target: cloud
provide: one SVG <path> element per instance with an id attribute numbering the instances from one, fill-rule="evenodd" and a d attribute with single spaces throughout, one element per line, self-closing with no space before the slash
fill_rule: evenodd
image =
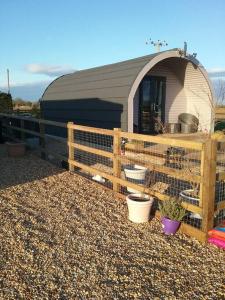
<path id="1" fill-rule="evenodd" d="M 225 77 L 225 68 L 212 68 L 214 69 L 209 69 L 208 72 L 209 76 L 212 77 Z"/>
<path id="2" fill-rule="evenodd" d="M 29 64 L 25 66 L 25 70 L 29 72 L 30 73 L 37 74 L 46 75 L 50 77 L 56 77 L 76 71 L 75 69 L 69 66 L 63 65 L 47 65 L 43 64 L 33 63 L 34 64 Z"/>
<path id="3" fill-rule="evenodd" d="M 12 95 L 13 98 L 21 98 L 25 100 L 36 101 L 40 99 L 43 93 L 47 87 L 51 82 L 51 80 L 47 80 L 45 81 L 41 81 L 30 83 L 24 83 L 11 85 L 10 91 Z M 0 86 L 0 90 L 4 92 L 4 91 L 7 92 L 7 88 L 4 86 Z"/>

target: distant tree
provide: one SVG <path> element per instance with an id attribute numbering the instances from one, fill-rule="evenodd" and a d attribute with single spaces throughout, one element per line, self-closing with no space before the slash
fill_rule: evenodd
<path id="1" fill-rule="evenodd" d="M 0 91 L 0 112 L 8 112 L 12 111 L 13 107 L 12 98 L 11 94 L 5 93 Z"/>

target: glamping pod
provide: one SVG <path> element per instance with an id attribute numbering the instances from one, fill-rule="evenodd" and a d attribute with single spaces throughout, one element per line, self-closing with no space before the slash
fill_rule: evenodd
<path id="1" fill-rule="evenodd" d="M 66 122 L 71 121 L 77 124 L 110 129 L 118 127 L 125 131 L 136 132 L 146 134 L 157 134 L 159 131 L 159 124 L 174 123 L 178 123 L 178 116 L 182 113 L 189 113 L 197 117 L 199 120 L 198 130 L 207 131 L 213 129 L 213 114 L 212 103 L 214 103 L 213 94 L 209 78 L 204 68 L 194 56 L 186 54 L 181 49 L 174 49 L 117 63 L 80 71 L 59 77 L 48 86 L 41 99 L 41 107 L 42 117 L 45 119 L 62 122 Z"/>

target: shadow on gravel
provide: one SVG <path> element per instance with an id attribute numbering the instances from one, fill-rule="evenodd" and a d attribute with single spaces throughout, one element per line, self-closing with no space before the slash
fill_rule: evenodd
<path id="1" fill-rule="evenodd" d="M 6 150 L 6 146 L 4 144 L 0 144 L 0 190 L 13 186 L 26 183 L 45 178 L 49 176 L 56 175 L 65 171 L 65 170 L 59 168 L 53 165 L 46 161 L 33 156 L 31 152 L 28 151 L 24 157 L 18 158 L 12 158 L 8 157 Z"/>

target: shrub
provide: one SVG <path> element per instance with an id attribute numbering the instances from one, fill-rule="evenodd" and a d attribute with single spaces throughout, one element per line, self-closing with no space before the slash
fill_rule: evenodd
<path id="1" fill-rule="evenodd" d="M 178 199 L 174 198 L 170 198 L 169 200 L 165 200 L 162 204 L 159 204 L 159 208 L 161 215 L 167 218 L 172 220 L 181 221 L 185 215 L 186 214 L 186 210 L 185 209 L 181 204 L 182 201 Z"/>

